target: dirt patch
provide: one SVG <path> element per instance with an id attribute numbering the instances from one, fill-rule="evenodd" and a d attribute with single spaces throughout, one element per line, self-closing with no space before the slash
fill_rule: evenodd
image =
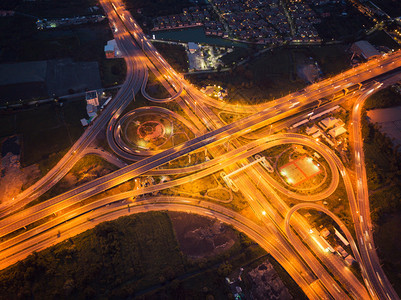
<path id="1" fill-rule="evenodd" d="M 4 204 L 11 201 L 21 192 L 23 187 L 29 186 L 35 182 L 39 178 L 41 174 L 39 169 L 37 165 L 31 165 L 25 168 L 20 168 L 20 163 L 19 161 L 20 157 L 9 152 L 5 156 L 1 158 L 0 171 L 0 203 Z"/>
<path id="2" fill-rule="evenodd" d="M 237 237 L 233 229 L 217 220 L 193 214 L 172 212 L 168 212 L 170 217 L 182 252 L 192 259 L 196 259 L 208 257 L 224 252 L 233 246 L 237 240 Z"/>
<path id="3" fill-rule="evenodd" d="M 252 284 L 252 288 L 251 292 L 254 299 L 289 299 L 287 300 L 293 299 L 287 288 L 286 288 L 272 265 L 267 259 L 266 261 L 249 272 L 248 275 L 251 280 Z"/>

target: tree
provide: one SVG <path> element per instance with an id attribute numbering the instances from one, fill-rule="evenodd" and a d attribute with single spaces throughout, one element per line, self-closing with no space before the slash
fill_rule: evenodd
<path id="1" fill-rule="evenodd" d="M 64 284 L 63 289 L 66 296 L 69 296 L 71 294 L 75 287 L 75 283 L 73 279 L 67 279 L 65 283 Z"/>
<path id="2" fill-rule="evenodd" d="M 111 73 L 114 75 L 120 75 L 121 73 L 121 68 L 117 65 L 113 65 L 111 68 Z"/>
<path id="3" fill-rule="evenodd" d="M 220 276 L 226 277 L 231 273 L 232 269 L 232 265 L 227 262 L 225 262 L 221 264 L 220 265 L 218 269 L 218 271 L 217 271 Z"/>
<path id="4" fill-rule="evenodd" d="M 180 285 L 180 281 L 178 279 L 174 279 L 171 283 L 170 285 L 173 290 L 177 290 L 178 289 Z"/>

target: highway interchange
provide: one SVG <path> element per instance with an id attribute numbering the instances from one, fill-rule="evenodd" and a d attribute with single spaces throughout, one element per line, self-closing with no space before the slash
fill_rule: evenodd
<path id="1" fill-rule="evenodd" d="M 374 92 L 398 80 L 398 70 L 401 66 L 401 51 L 394 52 L 360 65 L 331 78 L 318 82 L 302 90 L 268 103 L 252 106 L 233 105 L 207 97 L 187 82 L 169 66 L 145 36 L 140 27 L 119 1 L 100 1 L 110 21 L 116 29 L 114 35 L 127 63 L 127 79 L 116 96 L 55 167 L 48 172 L 44 177 L 13 200 L 0 207 L 0 237 L 19 232 L 0 244 L 0 267 L 4 268 L 22 259 L 34 251 L 40 250 L 92 227 L 101 222 L 132 213 L 156 210 L 169 210 L 190 212 L 213 217 L 230 224 L 253 239 L 276 259 L 299 285 L 310 299 L 400 299 L 396 293 L 381 268 L 374 246 L 370 217 L 366 174 L 363 157 L 360 117 L 363 101 Z M 307 196 L 293 192 L 276 183 L 261 164 L 254 164 L 236 175 L 233 181 L 249 204 L 256 217 L 250 220 L 222 205 L 200 199 L 168 196 L 146 196 L 134 201 L 139 195 L 147 195 L 187 183 L 222 171 L 230 173 L 252 162 L 255 155 L 267 149 L 284 144 L 299 144 L 313 149 L 321 155 L 329 165 L 331 182 L 323 191 Z M 194 138 L 169 149 L 151 152 L 132 149 L 121 143 L 119 124 L 124 117 L 123 113 L 135 94 L 140 91 L 150 101 L 157 103 L 175 101 L 181 108 L 185 116 L 158 107 L 140 108 L 158 112 L 164 112 L 181 121 L 194 133 Z M 363 83 L 363 88 L 352 96 L 357 98 L 352 111 L 354 163 L 358 181 L 352 182 L 347 169 L 334 151 L 324 144 L 303 135 L 288 133 L 271 134 L 286 128 L 309 114 L 336 105 L 339 100 L 327 101 L 321 108 L 315 109 L 318 101 L 359 82 Z M 296 211 L 299 206 L 289 207 L 278 193 L 306 202 L 300 206 L 325 211 L 322 206 L 313 202 L 325 199 L 335 191 L 340 180 L 344 182 L 355 227 L 356 242 L 341 221 L 332 216 L 346 235 L 352 247 L 354 256 L 361 266 L 363 283 L 348 269 L 340 257 L 323 252 L 309 237 L 310 224 Z M 120 169 L 48 200 L 25 209 L 20 209 L 47 191 L 66 175 L 76 162 L 88 153 L 98 154 L 117 165 Z M 86 204 L 78 205 L 84 200 L 141 175 L 178 175 L 175 179 L 117 194 L 100 198 Z M 212 158 L 200 164 L 174 169 L 166 167 L 169 162 L 205 148 Z M 156 99 L 147 94 L 145 89 L 149 71 L 153 73 L 171 96 L 165 99 Z M 98 134 L 106 129 L 107 142 L 116 155 L 102 153 L 90 146 Z M 246 117 L 227 125 L 214 113 L 216 109 L 227 112 L 246 113 Z M 56 216 L 35 227 L 29 226 L 52 215 Z M 134 162 L 127 165 L 122 159 Z M 293 232 L 304 238 L 302 242 Z"/>

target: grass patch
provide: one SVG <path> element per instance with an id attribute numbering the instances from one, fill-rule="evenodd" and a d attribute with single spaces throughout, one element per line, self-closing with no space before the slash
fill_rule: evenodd
<path id="1" fill-rule="evenodd" d="M 173 189 L 184 193 L 196 194 L 200 193 L 201 195 L 205 195 L 208 189 L 213 189 L 219 187 L 219 185 L 215 178 L 213 174 L 196 180 L 192 182 L 181 185 Z"/>

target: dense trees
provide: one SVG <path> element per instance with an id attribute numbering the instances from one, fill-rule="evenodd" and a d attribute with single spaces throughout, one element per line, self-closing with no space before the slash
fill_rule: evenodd
<path id="1" fill-rule="evenodd" d="M 401 154 L 397 146 L 395 146 L 390 138 L 381 132 L 378 125 L 370 123 L 367 118 L 365 111 L 362 117 L 362 133 L 364 140 L 365 161 L 368 178 L 372 216 L 372 220 L 376 223 L 381 223 L 385 221 L 386 215 L 401 209 Z M 397 95 L 394 91 L 388 88 L 379 92 L 368 99 L 367 99 L 365 107 L 370 108 L 378 107 L 382 108 L 394 106 L 401 103 L 401 96 Z"/>
<path id="2" fill-rule="evenodd" d="M 238 233 L 237 242 L 228 250 L 212 257 L 195 260 L 189 260 L 180 250 L 170 218 L 166 212 L 153 212 L 122 217 L 114 221 L 99 224 L 95 228 L 38 253 L 34 253 L 24 260 L 0 272 L 0 299 L 100 299 L 124 299 L 135 296 L 139 299 L 202 299 L 208 298 L 225 299 L 229 290 L 223 278 L 232 272 L 261 256 L 265 257 L 265 252 L 244 235 Z"/>

